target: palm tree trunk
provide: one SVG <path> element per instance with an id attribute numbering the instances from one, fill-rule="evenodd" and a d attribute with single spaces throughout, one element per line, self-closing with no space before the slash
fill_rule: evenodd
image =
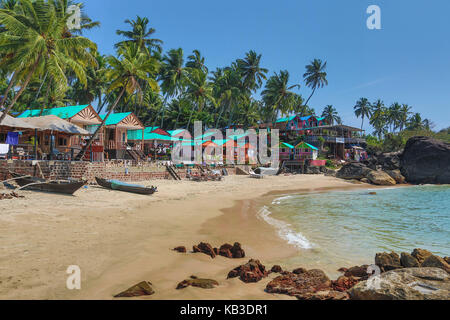
<path id="1" fill-rule="evenodd" d="M 38 65 L 41 58 L 40 54 L 38 58 L 36 61 L 33 66 L 31 70 L 28 74 L 24 83 L 19 91 L 15 96 L 10 104 L 3 112 L 3 113 L 0 118 L 0 124 L 2 123 L 6 116 L 10 111 L 13 107 L 24 91 L 30 82 L 33 75 L 36 70 Z"/>
<path id="2" fill-rule="evenodd" d="M 14 72 L 14 73 L 5 92 L 0 104 L 0 109 L 3 109 L 9 92 L 12 88 L 15 82 L 17 76 L 17 72 Z"/>
<path id="3" fill-rule="evenodd" d="M 100 125 L 92 136 L 89 140 L 88 142 L 77 156 L 75 160 L 80 161 L 84 156 L 86 152 L 91 146 L 93 142 L 97 137 L 99 133 L 104 126 L 107 120 L 116 107 L 120 101 L 125 92 L 127 85 L 128 84 L 125 84 L 121 92 L 105 117 Z"/>
<path id="4" fill-rule="evenodd" d="M 310 95 L 305 104 L 307 106 L 310 100 L 313 96 L 316 90 L 316 88 L 314 88 L 311 95 Z"/>

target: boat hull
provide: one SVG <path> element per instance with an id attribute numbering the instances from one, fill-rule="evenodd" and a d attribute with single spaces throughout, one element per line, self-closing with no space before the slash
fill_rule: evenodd
<path id="1" fill-rule="evenodd" d="M 68 195 L 72 195 L 81 188 L 88 182 L 86 181 L 79 181 L 73 182 L 69 181 L 49 182 L 44 179 L 32 177 L 28 178 L 23 178 L 15 180 L 20 187 L 24 187 L 28 185 L 34 184 L 24 189 L 29 190 L 45 192 L 64 194 Z M 21 177 L 17 174 L 14 174 L 15 177 Z"/>
<path id="2" fill-rule="evenodd" d="M 97 184 L 101 186 L 102 187 L 112 190 L 139 194 L 146 195 L 151 195 L 155 193 L 157 191 L 153 188 L 149 188 L 137 186 L 125 185 L 126 184 L 121 185 L 119 182 L 115 183 L 108 180 L 96 177 Z"/>

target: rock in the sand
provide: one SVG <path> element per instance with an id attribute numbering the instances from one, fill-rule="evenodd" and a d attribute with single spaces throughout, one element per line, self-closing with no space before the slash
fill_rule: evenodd
<path id="1" fill-rule="evenodd" d="M 367 178 L 372 184 L 376 185 L 387 186 L 396 185 L 396 181 L 384 171 L 374 171 L 372 170 L 367 174 Z"/>
<path id="2" fill-rule="evenodd" d="M 154 294 L 155 292 L 152 287 L 151 283 L 147 281 L 144 281 L 132 287 L 121 293 L 114 296 L 116 298 L 127 298 L 132 297 L 149 296 Z"/>
<path id="3" fill-rule="evenodd" d="M 242 248 L 241 244 L 236 242 L 233 246 L 229 244 L 225 244 L 220 247 L 219 249 L 215 249 L 218 255 L 228 258 L 233 259 L 240 259 L 245 257 L 245 252 Z"/>
<path id="4" fill-rule="evenodd" d="M 372 170 L 368 168 L 368 167 L 361 163 L 350 163 L 345 165 L 336 173 L 336 177 L 341 179 L 350 180 L 357 179 L 355 180 L 360 180 L 364 178 L 366 178 L 367 174 Z"/>
<path id="5" fill-rule="evenodd" d="M 195 276 L 191 276 L 191 279 L 185 280 L 181 282 L 178 284 L 176 289 L 178 290 L 186 288 L 190 286 L 205 289 L 213 289 L 220 284 L 217 281 L 209 279 L 200 279 Z"/>
<path id="6" fill-rule="evenodd" d="M 186 247 L 182 246 L 180 246 L 175 248 L 172 250 L 180 253 L 186 253 L 187 251 Z"/>
<path id="7" fill-rule="evenodd" d="M 401 264 L 400 258 L 399 255 L 394 252 L 390 253 L 377 253 L 375 259 L 375 264 L 380 268 L 382 272 L 386 272 L 392 270 L 403 268 Z"/>
<path id="8" fill-rule="evenodd" d="M 352 277 L 340 276 L 336 281 L 332 281 L 332 287 L 335 291 L 344 292 L 345 292 L 353 287 L 360 282 L 357 278 Z"/>
<path id="9" fill-rule="evenodd" d="M 428 251 L 423 249 L 417 248 L 418 249 L 414 249 L 414 251 L 410 254 L 418 260 L 419 264 L 422 264 L 425 260 L 428 257 L 432 255 L 432 253 Z"/>
<path id="10" fill-rule="evenodd" d="M 231 252 L 231 249 L 233 246 L 229 244 L 224 244 L 218 249 L 214 249 L 217 255 L 219 255 L 223 257 L 230 258 L 230 259 L 234 257 L 233 256 Z"/>
<path id="11" fill-rule="evenodd" d="M 294 270 L 293 269 L 292 273 L 297 274 L 302 274 L 308 272 L 306 271 L 309 271 L 304 268 L 298 268 Z"/>
<path id="12" fill-rule="evenodd" d="M 312 293 L 308 293 L 296 296 L 296 299 L 306 301 L 304 300 L 313 301 L 324 301 L 335 300 L 340 301 L 349 300 L 349 296 L 346 292 L 342 292 L 333 290 L 322 290 L 324 291 L 320 291 Z"/>
<path id="13" fill-rule="evenodd" d="M 271 270 L 272 273 L 282 273 L 283 271 L 281 267 L 282 266 L 276 265 L 274 265 Z"/>
<path id="14" fill-rule="evenodd" d="M 450 300 L 450 277 L 448 273 L 441 269 L 435 268 L 404 268 L 390 271 L 360 283 L 348 291 L 351 299 L 356 300 Z"/>
<path id="15" fill-rule="evenodd" d="M 401 255 L 400 262 L 401 260 L 401 265 L 406 268 L 416 268 L 420 266 L 418 260 L 410 254 L 408 253 L 404 253 L 404 251 Z"/>
<path id="16" fill-rule="evenodd" d="M 247 264 L 238 267 L 229 272 L 228 277 L 229 279 L 239 277 L 241 281 L 247 283 L 251 283 L 258 282 L 269 275 L 264 265 L 262 265 L 260 261 L 251 259 Z"/>
<path id="17" fill-rule="evenodd" d="M 276 278 L 267 285 L 266 292 L 270 293 L 283 294 L 300 297 L 305 296 L 305 297 L 313 293 L 324 290 L 331 290 L 331 281 L 322 270 L 311 270 L 301 274 L 287 273 Z"/>
<path id="18" fill-rule="evenodd" d="M 450 144 L 427 137 L 412 137 L 406 144 L 401 163 L 401 169 L 402 173 L 406 178 L 408 182 L 418 184 L 450 184 Z"/>
<path id="19" fill-rule="evenodd" d="M 421 267 L 430 267 L 439 268 L 444 270 L 449 273 L 450 273 L 450 265 L 442 258 L 438 256 L 434 255 L 431 255 L 427 257 L 421 265 Z"/>
<path id="20" fill-rule="evenodd" d="M 198 245 L 193 247 L 193 252 L 196 253 L 203 253 L 210 256 L 214 259 L 216 256 L 216 254 L 212 246 L 208 243 L 203 243 L 203 242 Z"/>
<path id="21" fill-rule="evenodd" d="M 404 184 L 406 181 L 406 179 L 402 174 L 400 170 L 387 170 L 386 172 L 389 176 L 395 180 L 397 184 Z"/>
<path id="22" fill-rule="evenodd" d="M 368 278 L 368 270 L 369 266 L 368 265 L 364 265 L 362 266 L 355 266 L 350 268 L 345 271 L 345 277 L 367 278 Z"/>

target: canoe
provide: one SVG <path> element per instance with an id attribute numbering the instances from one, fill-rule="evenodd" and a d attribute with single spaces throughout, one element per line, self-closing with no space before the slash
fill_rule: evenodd
<path id="1" fill-rule="evenodd" d="M 121 181 L 115 180 L 108 180 L 96 177 L 95 178 L 96 180 L 98 185 L 107 189 L 120 191 L 139 194 L 146 195 L 151 195 L 157 192 L 157 188 L 155 187 L 148 188 L 140 185 L 129 184 Z"/>
<path id="2" fill-rule="evenodd" d="M 63 194 L 72 195 L 81 188 L 88 182 L 86 181 L 73 181 L 69 180 L 49 181 L 40 178 L 34 177 L 28 177 L 21 178 L 20 179 L 21 175 L 12 172 L 13 177 L 18 179 L 15 180 L 20 187 L 26 187 L 23 189 L 28 190 L 47 192 Z"/>

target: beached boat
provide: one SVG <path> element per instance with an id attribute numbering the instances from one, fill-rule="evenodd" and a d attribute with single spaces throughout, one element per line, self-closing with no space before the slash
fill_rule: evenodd
<path id="1" fill-rule="evenodd" d="M 72 195 L 78 190 L 84 186 L 88 182 L 86 181 L 60 180 L 56 181 L 50 181 L 40 178 L 27 176 L 23 177 L 20 175 L 15 173 L 11 173 L 18 185 L 22 188 L 26 190 L 40 191 L 45 192 L 58 193 L 63 194 Z"/>
<path id="2" fill-rule="evenodd" d="M 158 191 L 156 187 L 154 187 L 148 188 L 143 186 L 125 183 L 121 181 L 115 180 L 108 180 L 96 177 L 97 184 L 103 187 L 108 189 L 120 191 L 133 193 L 145 195 L 151 195 Z"/>

